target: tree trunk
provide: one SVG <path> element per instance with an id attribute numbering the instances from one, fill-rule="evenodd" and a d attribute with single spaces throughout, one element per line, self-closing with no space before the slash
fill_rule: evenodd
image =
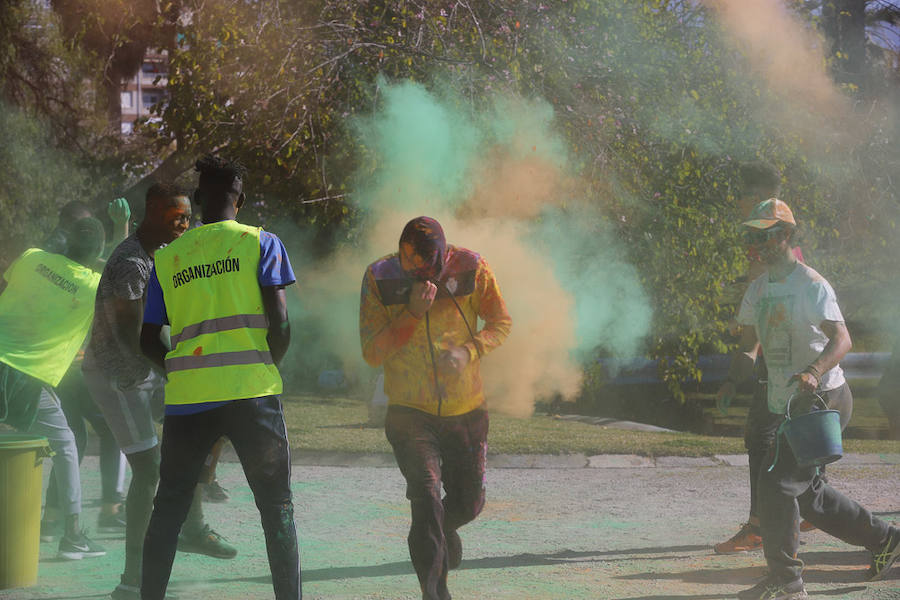
<path id="1" fill-rule="evenodd" d="M 191 169 L 197 157 L 192 154 L 176 149 L 159 164 L 154 170 L 143 177 L 122 193 L 132 206 L 143 206 L 145 191 L 156 181 L 172 181 L 187 171 Z"/>
<path id="2" fill-rule="evenodd" d="M 865 11 L 867 0 L 825 0 L 822 9 L 822 27 L 829 42 L 833 76 L 838 83 L 854 85 L 860 88 L 864 87 L 867 69 L 865 21 Z"/>
<path id="3" fill-rule="evenodd" d="M 122 82 L 115 76 L 111 74 L 104 78 L 102 85 L 102 97 L 105 104 L 104 108 L 106 113 L 109 126 L 111 130 L 117 133 L 121 131 L 121 123 L 122 117 L 121 100 Z"/>

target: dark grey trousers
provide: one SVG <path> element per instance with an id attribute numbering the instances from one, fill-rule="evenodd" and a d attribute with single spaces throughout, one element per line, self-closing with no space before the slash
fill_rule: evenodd
<path id="1" fill-rule="evenodd" d="M 780 455 L 774 469 L 770 472 L 768 468 L 774 458 L 774 447 L 760 470 L 758 485 L 758 495 L 764 551 L 770 575 L 780 581 L 791 581 L 800 577 L 804 563 L 797 556 L 799 544 L 799 521 L 801 516 L 821 530 L 847 543 L 876 551 L 881 549 L 891 531 L 889 524 L 875 517 L 866 509 L 834 489 L 824 479 L 815 467 L 799 467 L 783 433 L 780 437 Z M 848 384 L 821 394 L 830 408 L 840 411 L 842 428 L 846 426 L 852 411 L 852 396 Z"/>
<path id="2" fill-rule="evenodd" d="M 767 398 L 767 385 L 765 381 L 757 381 L 754 386 L 754 391 L 745 427 L 745 447 L 748 453 L 751 501 L 749 515 L 759 518 L 758 486 L 759 476 L 766 458 L 775 444 L 776 431 L 784 417 L 769 412 Z"/>

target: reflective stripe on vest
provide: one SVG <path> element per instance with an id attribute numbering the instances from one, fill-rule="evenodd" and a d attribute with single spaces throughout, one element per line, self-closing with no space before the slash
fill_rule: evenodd
<path id="1" fill-rule="evenodd" d="M 224 221 L 205 225 L 189 231 L 168 246 L 156 252 L 155 265 L 171 326 L 172 349 L 166 356 L 167 382 L 165 404 L 190 404 L 258 397 L 280 393 L 282 389 L 281 377 L 272 359 L 266 339 L 268 329 L 258 277 L 260 255 L 259 228 L 239 224 L 234 221 Z"/>
<path id="2" fill-rule="evenodd" d="M 204 320 L 199 323 L 185 327 L 179 334 L 171 336 L 171 343 L 174 348 L 180 341 L 191 339 L 200 335 L 236 329 L 244 327 L 249 328 L 254 328 L 267 329 L 268 323 L 265 315 L 255 314 L 245 314 Z"/>
<path id="3" fill-rule="evenodd" d="M 165 362 L 167 372 L 223 366 L 248 365 L 259 363 L 266 364 L 273 364 L 273 360 L 269 351 L 249 350 L 244 351 L 226 352 L 201 356 L 184 356 L 167 358 Z"/>

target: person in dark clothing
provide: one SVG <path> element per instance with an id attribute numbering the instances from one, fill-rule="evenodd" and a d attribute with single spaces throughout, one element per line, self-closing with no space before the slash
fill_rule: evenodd
<path id="1" fill-rule="evenodd" d="M 100 449 L 101 491 L 102 504 L 98 520 L 98 529 L 102 532 L 118 532 L 124 529 L 123 493 L 125 472 L 125 461 L 109 428 L 87 390 L 80 368 L 81 360 L 79 355 L 55 390 L 68 423 L 75 438 L 79 464 L 83 458 L 88 439 L 87 423 L 91 425 L 99 440 Z M 94 217 L 92 210 L 86 203 L 74 200 L 64 204 L 60 210 L 57 225 L 40 245 L 41 249 L 58 254 L 65 254 L 70 243 L 79 233 L 72 227 L 81 219 Z M 41 523 L 41 541 L 54 541 L 61 533 L 63 525 L 60 515 L 60 501 L 55 476 L 52 471 L 46 495 L 44 514 Z M 127 201 L 121 197 L 108 203 L 107 213 L 112 223 L 112 238 L 103 246 L 106 251 L 111 250 L 127 235 L 130 210 Z M 99 272 L 103 266 L 103 261 L 98 257 L 88 266 Z"/>
<path id="2" fill-rule="evenodd" d="M 235 218 L 244 201 L 242 167 L 219 157 L 208 156 L 198 161 L 199 183 L 193 199 L 201 206 L 203 223 L 156 253 L 139 342 L 144 353 L 167 377 L 159 485 L 144 544 L 141 592 L 142 600 L 163 600 L 168 585 L 178 538 L 210 449 L 225 434 L 237 452 L 260 513 L 276 600 L 297 600 L 302 597 L 299 557 L 290 484 L 290 452 L 280 399 L 282 381 L 278 367 L 290 343 L 290 326 L 287 313 L 285 287 L 296 281 L 281 240 L 259 228 L 236 223 Z M 172 350 L 168 350 L 158 338 L 164 324 L 171 324 Z"/>
<path id="3" fill-rule="evenodd" d="M 879 403 L 887 418 L 890 437 L 895 440 L 900 440 L 900 338 L 893 347 L 891 356 L 886 365 L 877 387 L 876 393 Z"/>
<path id="4" fill-rule="evenodd" d="M 160 453 L 155 424 L 162 416 L 164 378 L 154 371 L 140 352 L 138 335 L 141 327 L 145 295 L 156 251 L 181 235 L 186 229 L 191 217 L 191 207 L 188 194 L 173 184 L 157 182 L 146 191 L 144 218 L 136 231 L 117 246 L 105 264 L 97 292 L 91 338 L 85 353 L 83 373 L 90 395 L 101 410 L 106 422 L 133 470 L 127 498 L 128 511 L 125 520 L 125 565 L 120 582 L 112 592 L 113 600 L 130 600 L 139 598 L 143 543 L 159 476 Z M 200 494 L 196 494 L 179 542 L 179 550 L 226 559 L 234 558 L 238 551 L 205 523 Z"/>

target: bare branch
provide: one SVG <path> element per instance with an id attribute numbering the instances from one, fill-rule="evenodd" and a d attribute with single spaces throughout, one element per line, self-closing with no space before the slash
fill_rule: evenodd
<path id="1" fill-rule="evenodd" d="M 335 195 L 331 195 L 314 199 L 306 200 L 302 200 L 298 203 L 303 204 L 312 204 L 334 200 L 340 199 L 349 195 L 347 194 L 339 194 Z"/>

